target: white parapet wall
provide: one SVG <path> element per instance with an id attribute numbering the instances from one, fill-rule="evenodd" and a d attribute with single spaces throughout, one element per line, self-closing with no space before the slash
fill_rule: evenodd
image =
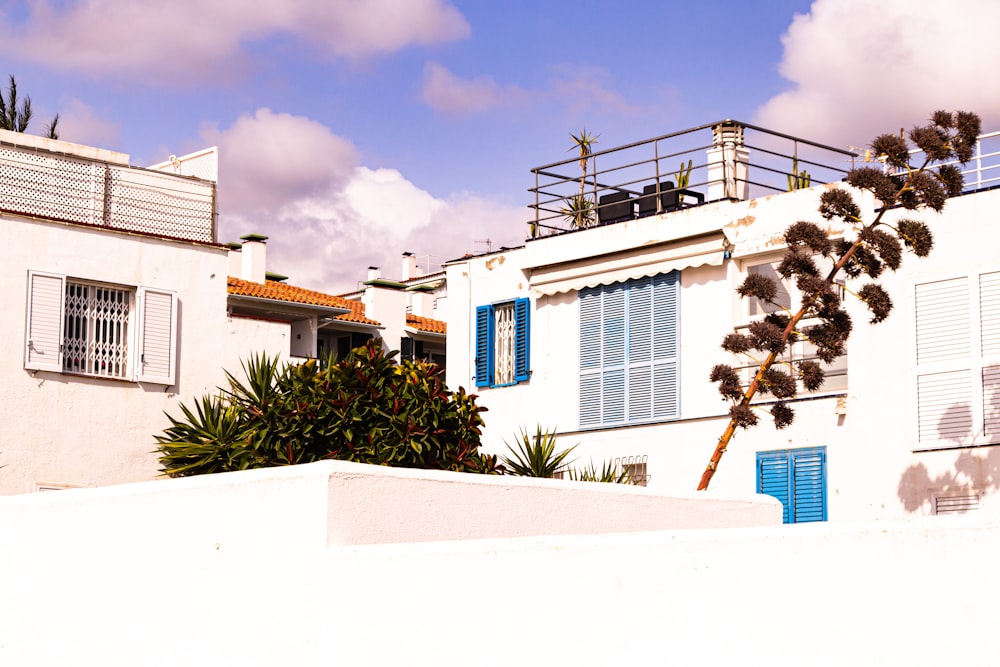
<path id="1" fill-rule="evenodd" d="M 993 514 L 865 524 L 780 526 L 780 507 L 770 498 L 666 497 L 641 489 L 592 484 L 461 475 L 328 462 L 306 466 L 0 498 L 0 665 L 96 664 L 109 665 L 562 665 L 674 664 L 681 665 L 857 665 L 990 663 L 998 585 L 986 570 L 1000 551 L 1000 520 Z"/>

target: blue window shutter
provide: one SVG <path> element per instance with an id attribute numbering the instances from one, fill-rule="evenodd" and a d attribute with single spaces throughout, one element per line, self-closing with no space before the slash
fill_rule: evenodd
<path id="1" fill-rule="evenodd" d="M 475 347 L 476 351 L 475 366 L 475 382 L 477 387 L 491 386 L 492 382 L 493 358 L 493 310 L 491 305 L 477 306 L 476 313 L 476 326 Z"/>
<path id="2" fill-rule="evenodd" d="M 595 426 L 601 424 L 601 384 L 602 332 L 601 328 L 602 310 L 602 290 L 598 288 L 586 288 L 579 292 L 580 312 L 580 426 Z"/>
<path id="3" fill-rule="evenodd" d="M 783 523 L 790 523 L 790 487 L 789 464 L 787 452 L 757 452 L 757 470 L 756 493 L 770 495 L 776 498 L 783 504 Z"/>
<path id="4" fill-rule="evenodd" d="M 679 395 L 679 305 L 680 273 L 676 271 L 652 277 L 652 313 L 651 317 L 653 375 L 653 419 L 676 418 L 680 416 Z"/>
<path id="5" fill-rule="evenodd" d="M 825 447 L 806 449 L 757 452 L 757 475 L 756 488 L 757 492 L 775 497 L 783 504 L 783 523 L 801 523 L 827 520 L 826 460 Z"/>
<path id="6" fill-rule="evenodd" d="M 515 342 L 514 346 L 515 354 L 514 367 L 515 381 L 520 382 L 528 380 L 530 375 L 530 303 L 528 298 L 520 298 L 515 300 Z"/>
<path id="7" fill-rule="evenodd" d="M 821 449 L 794 451 L 792 455 L 794 502 L 794 523 L 821 521 L 825 521 L 827 517 L 826 504 L 826 478 L 825 451 Z"/>

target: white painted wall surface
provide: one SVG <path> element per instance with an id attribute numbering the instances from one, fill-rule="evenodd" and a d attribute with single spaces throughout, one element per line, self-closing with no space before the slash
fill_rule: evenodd
<path id="1" fill-rule="evenodd" d="M 226 331 L 226 251 L 222 248 L 5 216 L 0 219 L 4 234 L 0 278 L 8 293 L 0 333 L 0 377 L 0 401 L 6 408 L 0 427 L 0 470 L 0 494 L 30 493 L 38 483 L 92 486 L 153 479 L 158 471 L 153 436 L 169 424 L 163 411 L 174 411 L 178 402 L 213 391 L 221 383 Z M 28 370 L 23 367 L 28 270 L 58 273 L 73 278 L 130 286 L 140 285 L 175 291 L 178 296 L 179 323 L 176 385 L 168 386 Z"/>
<path id="2" fill-rule="evenodd" d="M 724 334 L 746 321 L 745 306 L 734 294 L 747 266 L 783 250 L 782 233 L 789 223 L 802 219 L 823 222 L 816 209 L 823 186 L 743 202 L 710 204 L 666 215 L 529 242 L 524 249 L 469 259 L 448 266 L 449 385 L 471 387 L 475 306 L 531 294 L 529 267 L 545 260 L 567 262 L 625 248 L 657 244 L 714 224 L 722 227 L 733 246 L 733 258 L 722 265 L 684 269 L 681 278 L 681 420 L 626 428 L 578 431 L 579 308 L 575 292 L 544 296 L 532 295 L 531 380 L 516 386 L 478 389 L 479 403 L 488 407 L 483 441 L 486 449 L 500 453 L 523 425 L 533 432 L 536 424 L 560 430 L 560 446 L 578 445 L 574 453 L 582 464 L 633 455 L 647 455 L 651 487 L 665 492 L 694 490 L 725 425 L 728 406 L 707 379 L 712 365 L 729 361 L 719 346 Z M 777 432 L 764 414 L 758 428 L 736 434 L 711 485 L 732 494 L 755 491 L 755 453 L 762 450 L 827 446 L 828 504 L 830 520 L 858 520 L 932 514 L 935 495 L 975 492 L 990 493 L 1000 490 L 1000 455 L 994 447 L 916 453 L 916 390 L 914 284 L 922 281 L 1000 270 L 1000 258 L 987 240 L 995 236 L 994 212 L 1000 207 L 1000 190 L 950 198 L 942 214 L 925 213 L 937 243 L 928 259 L 905 254 L 902 268 L 881 278 L 896 306 L 887 322 L 868 327 L 868 309 L 848 296 L 846 303 L 856 325 L 849 344 L 847 393 L 798 403 L 795 425 Z M 959 445 L 990 440 L 970 433 Z M 864 196 L 858 199 L 869 212 L 874 201 Z"/>
<path id="3" fill-rule="evenodd" d="M 235 315 L 227 316 L 227 328 L 226 351 L 224 368 L 234 375 L 242 369 L 242 365 L 251 355 L 265 353 L 272 357 L 279 356 L 284 360 L 289 360 L 290 354 L 291 324 L 287 322 Z"/>
<path id="4" fill-rule="evenodd" d="M 389 505 L 349 513 L 338 501 L 366 486 L 406 496 L 430 539 L 454 517 L 437 518 L 433 503 L 457 495 L 446 476 L 329 462 L 304 466 L 104 488 L 0 498 L 0 564 L 5 601 L 0 607 L 0 663 L 11 666 L 61 664 L 144 665 L 451 665 L 568 664 L 787 665 L 992 664 L 994 609 L 1000 586 L 987 573 L 1000 547 L 1000 519 L 993 513 L 897 521 L 609 533 L 600 525 L 575 534 L 361 545 L 338 542 L 339 526 L 390 526 L 383 539 L 394 539 Z M 494 489 L 506 497 L 502 509 L 471 502 L 459 506 L 488 525 L 520 504 L 530 508 L 544 491 L 502 484 Z M 665 522 L 696 514 L 699 504 L 717 502 L 714 491 L 674 512 L 659 512 Z M 562 504 L 582 513 L 589 504 L 566 484 Z M 669 500 L 649 493 L 624 493 L 623 501 Z M 521 525 L 521 534 L 531 534 L 534 521 Z"/>

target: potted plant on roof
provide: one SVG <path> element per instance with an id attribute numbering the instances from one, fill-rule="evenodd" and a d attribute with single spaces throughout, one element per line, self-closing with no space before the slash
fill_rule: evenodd
<path id="1" fill-rule="evenodd" d="M 593 145 L 597 143 L 598 135 L 589 134 L 585 128 L 578 134 L 569 133 L 574 143 L 567 151 L 577 150 L 580 158 L 581 177 L 579 183 L 579 194 L 566 199 L 566 204 L 560 210 L 564 217 L 576 227 L 587 227 L 592 225 L 595 219 L 594 210 L 594 201 L 585 195 L 586 180 L 588 172 L 588 163 L 591 157 Z"/>

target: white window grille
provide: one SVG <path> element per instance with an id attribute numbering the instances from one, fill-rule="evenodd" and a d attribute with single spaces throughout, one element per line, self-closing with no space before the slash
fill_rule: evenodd
<path id="1" fill-rule="evenodd" d="M 24 366 L 27 370 L 74 374 L 168 385 L 174 385 L 177 357 L 178 298 L 175 293 L 157 288 L 116 286 L 70 279 L 63 275 L 29 271 Z"/>
<path id="2" fill-rule="evenodd" d="M 495 323 L 495 357 L 494 382 L 499 385 L 506 384 L 511 384 L 515 382 L 515 334 L 516 330 L 515 317 L 515 309 L 514 302 L 494 305 Z"/>
<path id="3" fill-rule="evenodd" d="M 780 260 L 746 266 L 746 274 L 767 276 L 776 282 L 778 288 L 774 303 L 767 303 L 756 298 L 746 299 L 747 308 L 746 313 L 747 324 L 736 328 L 736 333 L 747 334 L 749 322 L 761 319 L 769 313 L 797 309 L 801 303 L 801 294 L 793 280 L 782 278 L 777 272 L 776 268 Z M 834 360 L 832 364 L 827 364 L 817 357 L 815 345 L 806 340 L 798 340 L 790 344 L 788 348 L 778 359 L 779 364 L 790 365 L 796 362 L 807 360 L 817 361 L 824 370 L 825 378 L 823 386 L 815 392 L 808 392 L 799 382 L 798 395 L 840 393 L 847 391 L 848 373 L 848 355 L 846 354 Z M 759 368 L 759 364 L 750 363 L 737 368 L 742 373 L 744 388 L 751 383 Z M 819 257 L 815 259 L 822 275 L 826 273 L 832 265 L 829 259 Z M 808 318 L 800 321 L 797 329 L 801 331 L 820 323 L 817 318 Z M 846 296 L 841 284 L 840 291 L 841 299 Z M 758 396 L 757 401 L 772 399 Z"/>
<path id="4" fill-rule="evenodd" d="M 629 483 L 639 486 L 647 486 L 650 478 L 647 467 L 648 455 L 637 455 L 633 456 L 622 457 L 615 460 L 616 467 L 620 471 L 628 474 Z"/>
<path id="5" fill-rule="evenodd" d="M 132 290 L 66 280 L 66 286 L 63 348 L 63 368 L 67 372 L 123 379 L 128 378 L 129 338 L 129 320 L 133 302 Z"/>

